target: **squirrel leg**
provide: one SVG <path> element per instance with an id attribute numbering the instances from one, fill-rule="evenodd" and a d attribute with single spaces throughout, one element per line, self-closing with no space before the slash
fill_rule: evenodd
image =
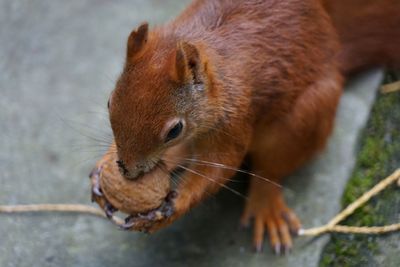
<path id="1" fill-rule="evenodd" d="M 341 79 L 333 72 L 304 91 L 294 104 L 291 112 L 273 122 L 259 122 L 255 129 L 250 150 L 254 172 L 275 182 L 279 182 L 303 165 L 323 149 L 333 127 L 336 109 L 341 91 Z M 254 217 L 254 244 L 257 250 L 261 250 L 265 230 L 268 233 L 271 244 L 276 253 L 287 252 L 293 247 L 290 231 L 296 233 L 300 227 L 300 222 L 295 215 L 285 204 L 280 187 L 257 178 L 253 177 L 250 187 L 249 197 L 243 217 L 241 222 L 246 223 L 250 217 Z"/>
<path id="2" fill-rule="evenodd" d="M 298 219 L 296 215 L 285 203 L 281 189 L 278 185 L 260 179 L 256 177 L 252 177 L 248 199 L 241 220 L 241 225 L 248 226 L 250 218 L 254 218 L 253 233 L 253 238 L 254 246 L 257 252 L 262 251 L 264 237 L 264 233 L 267 232 L 269 237 L 271 247 L 276 254 L 287 253 L 292 249 L 292 239 L 291 235 L 297 233 L 301 226 L 300 220 Z"/>

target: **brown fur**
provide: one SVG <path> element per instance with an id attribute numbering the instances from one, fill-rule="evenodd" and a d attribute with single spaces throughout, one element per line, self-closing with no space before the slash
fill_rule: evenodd
<path id="1" fill-rule="evenodd" d="M 394 15 L 400 11 L 400 5 L 394 0 L 369 1 L 373 7 L 370 11 L 365 1 L 269 0 L 232 1 L 228 0 L 195 0 L 183 13 L 170 23 L 147 32 L 147 26 L 143 25 L 129 37 L 125 68 L 110 99 L 110 119 L 117 146 L 118 157 L 123 160 L 129 173 L 128 178 L 136 178 L 139 166 L 155 167 L 151 162 L 174 161 L 176 166 L 190 163 L 178 186 L 178 195 L 174 203 L 175 212 L 171 217 L 156 223 L 149 230 L 154 231 L 172 222 L 205 197 L 207 192 L 215 192 L 236 172 L 229 168 L 218 168 L 199 164 L 179 158 L 165 157 L 165 153 L 178 144 L 183 145 L 186 151 L 185 158 L 223 164 L 233 168 L 239 167 L 245 155 L 249 154 L 253 163 L 255 173 L 277 182 L 301 166 L 323 148 L 332 129 L 337 105 L 341 94 L 343 81 L 341 72 L 347 73 L 371 64 L 400 62 L 400 58 L 391 57 L 396 53 L 395 46 L 400 44 L 400 19 Z M 300 223 L 294 214 L 286 207 L 279 188 L 272 184 L 253 177 L 251 183 L 249 197 L 242 220 L 245 225 L 250 217 L 255 217 L 254 243 L 257 249 L 261 248 L 265 227 L 268 232 L 272 245 L 278 253 L 281 247 L 289 250 L 292 244 L 289 230 L 298 231 Z M 167 122 L 176 117 L 185 119 L 186 124 L 183 135 L 170 143 L 164 143 L 161 134 Z M 343 49 L 339 49 L 338 32 Z M 377 19 L 370 22 L 371 15 Z M 326 12 L 331 14 L 333 22 Z"/>
<path id="2" fill-rule="evenodd" d="M 346 74 L 352 73 L 373 65 L 399 67 L 400 61 L 399 45 L 400 43 L 400 1 L 396 0 L 323 0 L 325 6 L 333 21 L 333 23 L 338 32 L 342 46 L 339 56 L 340 68 Z"/>

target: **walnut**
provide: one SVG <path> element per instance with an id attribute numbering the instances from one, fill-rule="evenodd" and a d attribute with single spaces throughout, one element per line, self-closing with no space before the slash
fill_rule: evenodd
<path id="1" fill-rule="evenodd" d="M 149 173 L 135 180 L 130 180 L 122 176 L 120 173 L 113 157 L 112 157 L 105 162 L 102 162 L 99 180 L 99 186 L 107 201 L 116 209 L 128 214 L 132 214 L 143 213 L 159 207 L 166 198 L 170 190 L 170 175 L 160 168 L 155 169 Z"/>

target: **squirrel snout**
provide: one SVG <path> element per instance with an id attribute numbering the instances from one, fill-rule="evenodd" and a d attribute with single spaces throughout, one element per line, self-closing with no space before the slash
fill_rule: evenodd
<path id="1" fill-rule="evenodd" d="M 120 172 L 125 178 L 130 179 L 136 179 L 145 174 L 149 172 L 154 168 L 156 164 L 152 161 L 148 161 L 139 163 L 133 165 L 133 167 L 129 168 L 123 160 L 117 160 L 116 163 L 118 166 Z"/>
<path id="2" fill-rule="evenodd" d="M 116 163 L 118 166 L 120 172 L 123 176 L 127 176 L 129 173 L 128 169 L 126 168 L 125 163 L 121 160 L 117 160 Z"/>

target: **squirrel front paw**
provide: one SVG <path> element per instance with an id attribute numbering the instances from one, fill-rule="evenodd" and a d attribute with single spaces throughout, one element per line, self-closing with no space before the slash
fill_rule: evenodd
<path id="1" fill-rule="evenodd" d="M 111 204 L 109 204 L 105 197 L 103 192 L 102 191 L 100 185 L 100 176 L 103 169 L 103 165 L 107 162 L 111 161 L 113 157 L 113 153 L 108 153 L 102 157 L 96 164 L 95 166 L 90 173 L 89 176 L 90 181 L 91 185 L 91 200 L 92 202 L 96 202 L 100 207 L 106 211 L 107 208 L 111 207 Z M 108 216 L 107 212 L 106 213 Z"/>
<path id="2" fill-rule="evenodd" d="M 114 213 L 118 211 L 106 198 L 102 191 L 101 187 L 100 186 L 100 176 L 102 169 L 101 165 L 98 165 L 90 172 L 89 177 L 91 181 L 91 200 L 92 202 L 96 202 L 104 211 L 107 218 L 111 219 Z"/>
<path id="3" fill-rule="evenodd" d="M 89 176 L 91 184 L 91 200 L 92 202 L 96 202 L 103 210 L 107 207 L 105 206 L 110 206 L 105 197 L 100 187 L 100 175 L 102 170 L 102 166 L 97 166 L 90 172 Z"/>
<path id="4" fill-rule="evenodd" d="M 124 224 L 119 226 L 124 230 L 135 231 L 139 231 L 149 233 L 154 232 L 163 227 L 169 224 L 172 220 L 173 216 L 175 212 L 175 207 L 174 202 L 177 195 L 176 191 L 171 191 L 167 196 L 162 205 L 157 208 L 145 213 L 140 213 L 133 215 L 128 216 L 125 220 Z"/>

